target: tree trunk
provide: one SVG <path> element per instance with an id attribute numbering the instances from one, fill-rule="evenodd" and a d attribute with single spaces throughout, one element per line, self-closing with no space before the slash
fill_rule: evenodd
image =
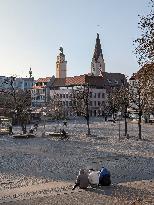
<path id="1" fill-rule="evenodd" d="M 125 136 L 127 136 L 127 129 L 128 131 L 127 126 L 127 106 L 125 106 L 125 115 L 124 113 L 125 121 Z"/>
<path id="2" fill-rule="evenodd" d="M 141 139 L 141 133 L 142 135 L 141 130 L 141 121 L 142 113 L 140 111 L 139 114 L 138 124 L 139 132 L 139 139 Z"/>
<path id="3" fill-rule="evenodd" d="M 23 134 L 26 134 L 27 132 L 26 128 L 26 124 L 22 123 L 21 125 Z"/>
<path id="4" fill-rule="evenodd" d="M 88 132 L 88 135 L 90 135 L 90 130 L 89 121 L 89 117 L 88 115 L 86 119 L 87 119 Z"/>
<path id="5" fill-rule="evenodd" d="M 125 114 L 125 136 L 127 136 L 127 119 Z"/>

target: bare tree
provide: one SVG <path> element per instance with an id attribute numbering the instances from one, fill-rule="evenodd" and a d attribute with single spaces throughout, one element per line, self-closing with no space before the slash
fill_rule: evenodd
<path id="1" fill-rule="evenodd" d="M 124 113 L 125 127 L 125 131 L 124 135 L 127 136 L 128 129 L 127 128 L 127 120 L 128 114 L 127 110 L 129 106 L 129 101 L 130 97 L 129 88 L 127 84 L 124 85 L 123 84 L 119 90 L 118 89 L 117 96 L 118 99 L 116 100 L 119 102 L 119 106 L 120 110 L 122 113 L 123 115 Z"/>
<path id="2" fill-rule="evenodd" d="M 132 105 L 135 106 L 138 112 L 139 118 L 138 122 L 139 128 L 139 137 L 141 140 L 141 118 L 143 114 L 144 113 L 153 109 L 153 105 L 154 87 L 153 88 L 154 79 L 153 75 L 154 71 L 154 0 L 149 0 L 150 12 L 145 16 L 140 16 L 139 14 L 140 20 L 138 24 L 141 31 L 141 36 L 134 41 L 135 47 L 136 45 L 135 52 L 135 53 L 138 59 L 138 62 L 141 67 L 140 71 L 137 74 L 137 80 L 134 89 L 131 89 L 131 92 L 133 92 L 133 96 Z"/>
<path id="3" fill-rule="evenodd" d="M 119 94 L 119 89 L 115 88 L 114 88 L 110 89 L 110 90 L 107 95 L 107 101 L 105 107 L 105 112 L 106 112 L 111 115 L 112 115 L 112 116 L 115 121 L 116 117 L 116 113 L 120 110 L 119 100 L 119 96 L 118 92 Z"/>
<path id="4" fill-rule="evenodd" d="M 130 106 L 137 111 L 139 117 L 138 121 L 139 133 L 139 139 L 141 139 L 141 122 L 143 114 L 150 113 L 154 110 L 154 74 L 153 76 L 154 70 L 154 64 L 153 67 L 150 65 L 145 65 L 136 75 L 136 81 L 134 86 L 130 87 L 130 96 L 131 94 L 130 102 Z"/>
<path id="5" fill-rule="evenodd" d="M 7 109 L 10 114 L 13 113 L 15 114 L 18 124 L 20 124 L 22 128 L 23 133 L 26 133 L 26 126 L 28 121 L 30 117 L 31 98 L 31 95 L 30 90 L 23 90 L 15 89 L 14 87 L 15 77 L 11 76 L 10 78 L 5 79 L 4 83 L 7 84 L 8 84 L 8 89 L 4 90 L 6 89 L 1 90 L 3 97 L 1 101 L 1 106 L 5 109 Z M 10 100 L 7 100 L 8 99 Z"/>
<path id="6" fill-rule="evenodd" d="M 52 97 L 47 105 L 47 113 L 51 115 L 52 117 L 53 118 L 57 120 L 62 119 L 65 117 L 65 107 L 64 103 L 66 103 L 62 101 L 59 94 L 58 93 L 54 93 L 53 98 Z"/>
<path id="7" fill-rule="evenodd" d="M 78 89 L 73 89 L 72 94 L 72 107 L 73 111 L 78 115 L 76 116 L 82 116 L 86 119 L 88 130 L 87 129 L 87 134 L 90 135 L 90 128 L 89 124 L 91 123 L 89 123 L 90 117 L 89 113 L 90 99 L 89 86 L 88 84 L 81 87 L 76 88 Z"/>
<path id="8" fill-rule="evenodd" d="M 138 59 L 138 64 L 142 66 L 148 63 L 148 64 L 152 64 L 150 63 L 154 62 L 154 0 L 150 0 L 149 2 L 149 6 L 151 7 L 149 14 L 148 14 L 145 16 L 140 16 L 139 14 L 140 20 L 138 26 L 141 31 L 141 36 L 134 41 L 135 47 L 135 53 Z"/>

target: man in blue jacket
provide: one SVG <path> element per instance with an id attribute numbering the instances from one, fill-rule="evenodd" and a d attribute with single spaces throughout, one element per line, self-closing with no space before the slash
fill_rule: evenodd
<path id="1" fill-rule="evenodd" d="M 110 172 L 107 168 L 103 167 L 102 168 L 100 171 L 99 180 L 99 184 L 102 186 L 108 186 L 112 183 L 111 182 L 110 176 L 111 178 Z"/>

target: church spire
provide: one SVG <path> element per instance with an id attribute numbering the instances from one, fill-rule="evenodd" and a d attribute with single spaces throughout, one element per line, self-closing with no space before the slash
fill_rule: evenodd
<path id="1" fill-rule="evenodd" d="M 97 35 L 95 47 L 93 58 L 94 58 L 96 62 L 97 62 L 97 61 L 100 55 L 103 59 L 102 48 L 101 50 L 101 45 L 99 37 L 99 36 L 98 32 Z"/>
<path id="2" fill-rule="evenodd" d="M 96 76 L 102 75 L 103 72 L 105 72 L 105 65 L 102 52 L 100 40 L 98 32 L 97 35 L 95 47 L 93 56 L 91 66 L 91 73 Z"/>

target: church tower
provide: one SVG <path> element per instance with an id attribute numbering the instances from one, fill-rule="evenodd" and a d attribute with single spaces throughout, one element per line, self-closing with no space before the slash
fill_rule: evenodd
<path id="1" fill-rule="evenodd" d="M 95 47 L 93 56 L 91 64 L 91 73 L 95 76 L 102 76 L 105 71 L 105 64 L 102 52 L 101 45 L 99 37 L 99 36 L 98 32 L 97 35 Z"/>
<path id="2" fill-rule="evenodd" d="M 66 78 L 67 74 L 67 61 L 65 61 L 65 55 L 63 53 L 63 49 L 61 46 L 59 50 L 60 50 L 60 52 L 58 56 L 57 55 L 56 70 L 56 78 Z"/>

